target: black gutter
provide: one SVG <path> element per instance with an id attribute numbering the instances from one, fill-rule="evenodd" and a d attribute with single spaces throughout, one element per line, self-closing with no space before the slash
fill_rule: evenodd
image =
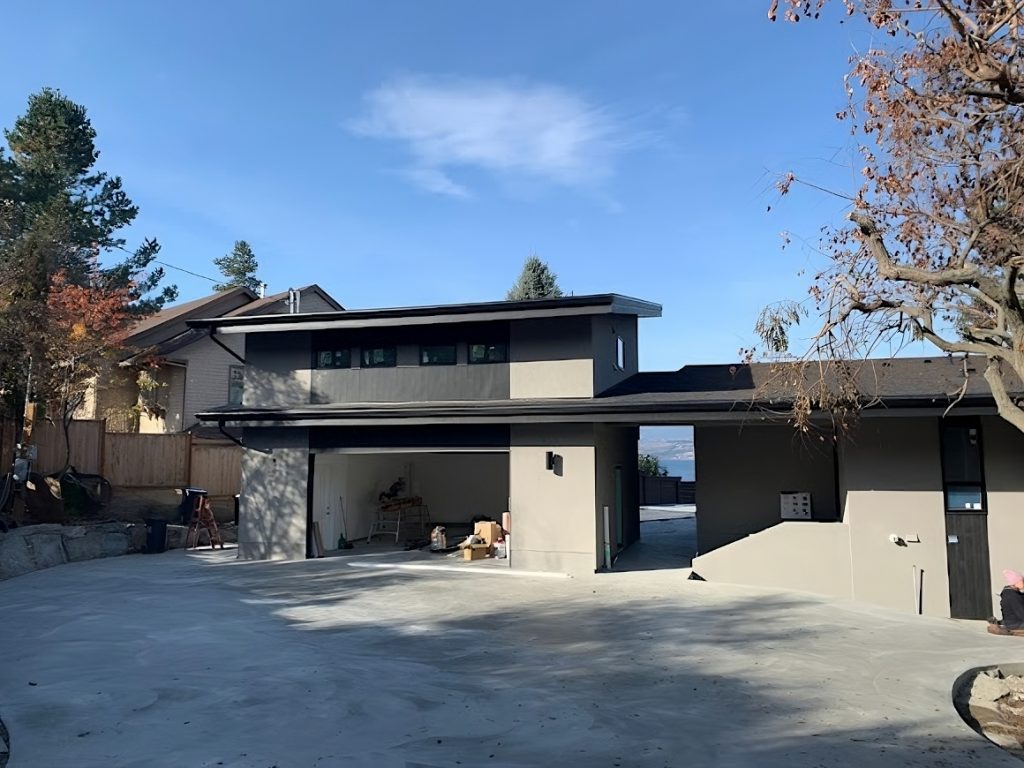
<path id="1" fill-rule="evenodd" d="M 222 423 L 230 421 L 283 421 L 299 423 L 310 420 L 341 418 L 352 420 L 366 419 L 451 418 L 534 416 L 561 416 L 630 414 L 705 413 L 734 413 L 738 415 L 751 413 L 774 414 L 784 418 L 786 403 L 719 401 L 612 403 L 596 399 L 580 403 L 557 402 L 488 406 L 470 405 L 400 408 L 375 406 L 363 408 L 325 408 L 321 410 L 277 410 L 263 409 L 209 412 L 197 414 L 199 421 Z M 938 408 L 948 405 L 949 398 L 904 397 L 887 399 L 882 403 L 865 408 L 870 412 L 891 408 L 912 409 Z M 994 399 L 985 396 L 963 398 L 958 404 L 962 406 L 994 406 Z"/>
<path id="2" fill-rule="evenodd" d="M 211 340 L 243 364 L 247 364 L 246 360 L 219 340 L 216 336 L 216 328 L 211 326 L 209 329 L 208 335 Z"/>

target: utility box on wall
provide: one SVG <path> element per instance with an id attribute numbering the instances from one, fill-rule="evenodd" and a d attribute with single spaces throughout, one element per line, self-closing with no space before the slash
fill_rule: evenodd
<path id="1" fill-rule="evenodd" d="M 811 494 L 808 492 L 781 492 L 780 497 L 781 519 L 786 520 L 812 520 L 812 515 Z"/>

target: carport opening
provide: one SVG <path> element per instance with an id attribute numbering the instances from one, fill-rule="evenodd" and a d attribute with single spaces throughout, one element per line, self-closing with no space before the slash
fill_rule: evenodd
<path id="1" fill-rule="evenodd" d="M 509 502 L 509 451 L 338 451 L 319 451 L 315 458 L 312 499 L 312 520 L 317 523 L 328 554 L 358 554 L 416 548 L 429 542 L 431 530 L 438 525 L 446 527 L 449 542 L 456 542 L 473 532 L 473 521 L 484 518 L 500 522 Z M 390 514 L 381 519 L 381 503 L 389 498 L 414 500 L 398 515 Z M 345 540 L 352 544 L 352 549 L 338 551 Z"/>
<path id="2" fill-rule="evenodd" d="M 641 426 L 638 447 L 638 486 L 640 539 L 620 555 L 615 564 L 616 571 L 688 568 L 698 551 L 696 516 L 696 459 L 692 426 Z"/>

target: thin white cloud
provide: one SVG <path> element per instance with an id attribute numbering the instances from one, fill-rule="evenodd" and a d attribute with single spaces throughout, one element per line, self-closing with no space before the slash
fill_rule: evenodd
<path id="1" fill-rule="evenodd" d="M 411 167 L 401 173 L 427 191 L 461 197 L 471 194 L 465 185 L 452 178 L 453 171 L 470 169 L 507 177 L 526 177 L 566 186 L 589 186 L 610 175 L 613 155 L 622 142 L 618 125 L 607 112 L 588 103 L 580 96 L 557 86 L 500 80 L 481 80 L 405 77 L 390 81 L 365 95 L 366 112 L 349 126 L 357 135 L 405 143 L 411 156 Z"/>

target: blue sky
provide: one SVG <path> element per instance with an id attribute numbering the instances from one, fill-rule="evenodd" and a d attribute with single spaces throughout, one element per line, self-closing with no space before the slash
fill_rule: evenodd
<path id="1" fill-rule="evenodd" d="M 767 0 L 733 0 L 727 3 L 570 1 L 518 2 L 92 3 L 38 1 L 5 8 L 6 41 L 0 52 L 0 125 L 9 127 L 35 89 L 54 86 L 87 107 L 98 134 L 102 168 L 120 175 L 142 212 L 129 237 L 156 236 L 163 245 L 162 260 L 213 277 L 212 261 L 240 238 L 252 243 L 272 292 L 317 281 L 349 308 L 500 299 L 532 251 L 552 265 L 564 289 L 578 294 L 616 291 L 662 303 L 665 317 L 641 324 L 641 367 L 668 370 L 689 363 L 728 361 L 754 341 L 752 328 L 760 307 L 776 299 L 804 297 L 809 272 L 823 262 L 813 251 L 821 225 L 842 219 L 841 200 L 805 191 L 779 201 L 771 185 L 778 174 L 791 169 L 834 189 L 857 186 L 848 128 L 833 117 L 846 104 L 841 82 L 848 56 L 869 39 L 832 14 L 824 21 L 794 25 L 766 21 Z M 208 293 L 209 283 L 171 270 L 184 300 Z M 786 251 L 780 248 L 783 229 L 798 237 Z"/>

